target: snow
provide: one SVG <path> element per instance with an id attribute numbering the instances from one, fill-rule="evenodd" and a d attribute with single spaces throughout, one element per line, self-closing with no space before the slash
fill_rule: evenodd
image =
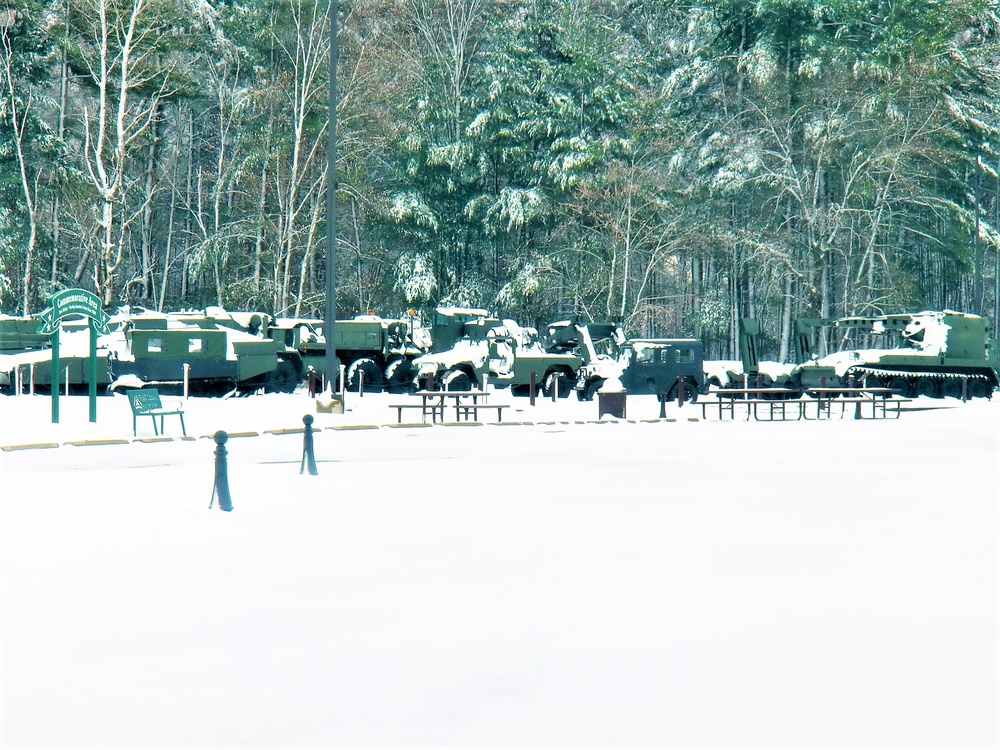
<path id="1" fill-rule="evenodd" d="M 136 442 L 125 396 L 99 398 L 97 424 L 88 423 L 86 397 L 62 397 L 60 425 L 51 424 L 48 397 L 0 397 L 0 448 L 50 441 L 60 447 L 0 450 L 0 577 L 3 619 L 2 746 L 142 747 L 345 746 L 995 745 L 997 738 L 997 479 L 1000 402 L 918 401 L 898 420 L 754 423 L 702 420 L 700 408 L 671 405 L 663 422 L 654 396 L 628 396 L 628 420 L 597 422 L 598 403 L 517 399 L 501 391 L 491 398 L 514 404 L 509 425 L 394 427 L 396 395 L 348 395 L 345 415 L 318 413 L 304 393 L 187 401 L 188 440 Z M 213 483 L 215 430 L 226 429 L 232 513 L 208 508 Z M 301 427 L 304 414 L 314 414 L 318 477 L 300 473 L 303 436 L 283 430 Z"/>

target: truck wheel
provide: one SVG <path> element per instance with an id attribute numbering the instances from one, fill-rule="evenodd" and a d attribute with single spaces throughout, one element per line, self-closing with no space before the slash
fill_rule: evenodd
<path id="1" fill-rule="evenodd" d="M 545 378 L 543 385 L 543 393 L 545 397 L 551 398 L 553 391 L 557 389 L 558 398 L 565 398 L 573 388 L 573 381 L 564 372 L 550 372 Z"/>
<path id="2" fill-rule="evenodd" d="M 391 393 L 399 394 L 411 391 L 414 387 L 414 382 L 415 370 L 410 361 L 403 359 L 399 359 L 390 363 L 386 370 L 385 379 L 387 384 L 386 389 Z"/>
<path id="3" fill-rule="evenodd" d="M 352 390 L 357 390 L 359 382 L 363 381 L 365 391 L 378 392 L 383 388 L 383 377 L 382 372 L 378 365 L 370 358 L 362 358 L 352 363 L 347 372 L 348 388 Z"/>
<path id="4" fill-rule="evenodd" d="M 450 370 L 442 377 L 441 384 L 443 389 L 449 391 L 468 391 L 472 389 L 472 384 L 471 380 L 467 374 L 460 370 Z"/>
<path id="5" fill-rule="evenodd" d="M 602 387 L 606 379 L 602 378 L 599 378 L 587 384 L 586 391 L 585 401 L 592 401 L 601 387 Z"/>

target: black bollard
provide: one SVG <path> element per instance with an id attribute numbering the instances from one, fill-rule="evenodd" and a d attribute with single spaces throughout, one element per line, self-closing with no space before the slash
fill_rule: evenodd
<path id="1" fill-rule="evenodd" d="M 314 367 L 310 365 L 307 369 L 307 373 L 308 393 L 310 398 L 314 398 L 316 396 L 318 389 L 318 376 Z"/>
<path id="2" fill-rule="evenodd" d="M 530 372 L 529 387 L 529 402 L 530 406 L 535 407 L 536 389 L 536 373 L 533 371 Z"/>
<path id="3" fill-rule="evenodd" d="M 300 470 L 301 475 L 308 465 L 309 474 L 314 476 L 318 474 L 314 453 L 313 426 L 314 418 L 311 414 L 303 415 L 304 431 L 303 454 Z"/>
<path id="4" fill-rule="evenodd" d="M 662 392 L 658 393 L 660 406 L 659 419 L 666 419 L 666 410 L 665 408 L 667 400 L 668 394 L 667 392 Z"/>
<path id="5" fill-rule="evenodd" d="M 228 512 L 233 510 L 228 482 L 227 455 L 225 444 L 228 439 L 228 434 L 222 430 L 215 432 L 214 439 L 217 445 L 215 452 L 215 478 L 212 495 L 212 499 L 209 506 L 210 509 L 215 498 L 218 494 L 220 510 Z"/>
<path id="6" fill-rule="evenodd" d="M 685 396 L 685 387 L 684 380 L 683 376 L 677 376 L 677 406 L 681 408 L 684 404 Z"/>

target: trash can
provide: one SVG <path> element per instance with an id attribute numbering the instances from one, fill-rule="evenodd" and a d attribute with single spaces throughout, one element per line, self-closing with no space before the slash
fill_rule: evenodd
<path id="1" fill-rule="evenodd" d="M 610 378 L 597 391 L 599 410 L 599 419 L 606 415 L 620 419 L 626 418 L 626 400 L 627 392 L 618 378 Z"/>

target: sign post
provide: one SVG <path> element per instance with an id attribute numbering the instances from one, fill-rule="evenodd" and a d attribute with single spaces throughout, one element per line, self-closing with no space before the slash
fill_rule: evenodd
<path id="1" fill-rule="evenodd" d="M 52 349 L 51 361 L 52 369 L 50 390 L 52 401 L 52 423 L 57 424 L 59 420 L 60 324 L 65 319 L 73 317 L 82 317 L 87 319 L 90 338 L 88 378 L 89 410 L 89 422 L 96 422 L 97 354 L 97 337 L 99 333 L 107 333 L 108 315 L 102 310 L 100 300 L 94 293 L 81 289 L 68 289 L 53 294 L 49 300 L 49 306 L 39 314 L 39 333 L 49 335 Z"/>

